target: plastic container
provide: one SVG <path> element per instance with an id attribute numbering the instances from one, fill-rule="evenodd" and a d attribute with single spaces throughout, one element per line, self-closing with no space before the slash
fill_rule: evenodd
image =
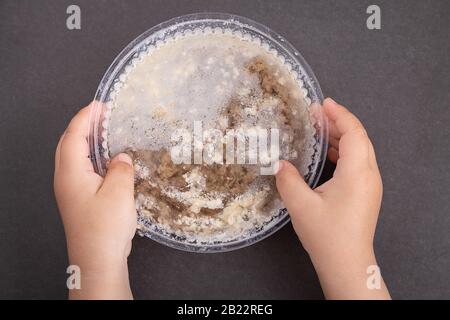
<path id="1" fill-rule="evenodd" d="M 174 18 L 151 28 L 139 36 L 129 44 L 125 48 L 116 58 L 106 72 L 100 83 L 95 96 L 95 102 L 91 114 L 89 126 L 90 132 L 89 136 L 90 156 L 96 172 L 104 177 L 110 156 L 108 150 L 104 121 L 108 120 L 109 112 L 106 106 L 110 100 L 115 86 L 120 85 L 120 77 L 126 68 L 134 63 L 142 52 L 146 52 L 149 46 L 154 46 L 166 38 L 178 33 L 207 28 L 221 28 L 240 32 L 245 35 L 261 39 L 261 43 L 277 51 L 278 55 L 283 57 L 285 62 L 291 66 L 299 81 L 307 91 L 307 100 L 311 117 L 314 121 L 315 135 L 314 155 L 305 178 L 308 184 L 312 187 L 316 186 L 322 170 L 326 155 L 328 134 L 327 121 L 321 109 L 323 97 L 319 84 L 309 66 L 296 49 L 285 39 L 267 27 L 248 19 L 234 15 L 218 13 L 197 13 Z M 182 238 L 167 234 L 162 230 L 151 226 L 151 222 L 139 215 L 139 224 L 145 225 L 152 231 L 140 232 L 139 233 L 167 246 L 182 250 L 196 252 L 221 252 L 233 250 L 248 246 L 269 236 L 277 231 L 290 221 L 287 210 L 283 209 L 274 215 L 268 223 L 245 238 L 235 239 L 231 241 L 205 245 L 187 242 Z"/>

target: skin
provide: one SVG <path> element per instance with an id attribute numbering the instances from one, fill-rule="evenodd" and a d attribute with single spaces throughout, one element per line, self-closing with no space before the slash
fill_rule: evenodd
<path id="1" fill-rule="evenodd" d="M 382 198 L 382 182 L 373 146 L 361 122 L 343 106 L 329 98 L 324 101 L 323 108 L 329 120 L 330 144 L 327 157 L 337 165 L 332 179 L 313 190 L 307 185 L 294 166 L 286 161 L 281 161 L 276 177 L 277 188 L 290 214 L 294 228 L 303 246 L 309 254 L 319 278 L 326 299 L 391 299 L 383 280 L 381 280 L 381 289 L 370 290 L 367 286 L 367 270 L 369 266 L 377 265 L 373 247 L 374 235 Z"/>
<path id="2" fill-rule="evenodd" d="M 328 158 L 337 164 L 333 178 L 314 190 L 310 189 L 293 165 L 286 161 L 280 161 L 276 176 L 277 188 L 291 216 L 294 228 L 302 244 L 310 256 L 318 275 L 326 298 L 331 299 L 390 299 L 389 293 L 383 281 L 380 289 L 371 290 L 367 288 L 367 266 L 376 265 L 373 241 L 382 195 L 382 184 L 373 147 L 361 123 L 346 109 L 330 99 L 325 99 L 324 108 L 330 122 L 330 147 L 328 151 Z M 127 154 L 119 154 L 111 161 L 105 179 L 96 174 L 88 157 L 87 130 L 91 105 L 80 111 L 72 120 L 59 141 L 55 157 L 54 189 L 65 230 L 70 264 L 79 266 L 81 270 L 81 289 L 69 290 L 69 299 L 132 299 L 128 276 L 127 259 L 131 250 L 131 242 L 136 230 L 136 214 L 133 195 L 133 169 L 131 160 Z"/>
<path id="3" fill-rule="evenodd" d="M 60 213 L 63 221 L 66 237 L 70 265 L 79 265 L 81 272 L 81 290 L 69 290 L 69 299 L 132 299 L 128 276 L 127 258 L 131 249 L 131 242 L 136 230 L 137 219 L 133 193 L 134 183 L 132 162 L 128 155 L 122 154 L 115 157 L 109 165 L 107 175 L 103 178 L 95 173 L 91 162 L 88 157 L 89 151 L 87 140 L 87 130 L 91 105 L 80 111 L 72 120 L 60 140 L 56 151 L 55 162 L 54 189 Z"/>

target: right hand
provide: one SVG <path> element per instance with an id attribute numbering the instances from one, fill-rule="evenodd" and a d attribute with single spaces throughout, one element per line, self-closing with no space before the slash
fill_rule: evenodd
<path id="1" fill-rule="evenodd" d="M 366 270 L 369 265 L 376 265 L 375 256 L 373 252 L 373 240 L 382 197 L 382 183 L 373 146 L 361 122 L 344 107 L 329 99 L 324 100 L 323 108 L 329 120 L 329 143 L 328 158 L 337 165 L 332 179 L 313 190 L 307 184 L 294 166 L 286 161 L 281 161 L 276 177 L 277 188 L 291 217 L 294 228 L 305 249 L 309 254 L 315 267 L 327 298 L 374 298 L 379 297 L 390 298 L 386 289 L 381 297 L 367 289 L 366 281 L 367 275 Z"/>

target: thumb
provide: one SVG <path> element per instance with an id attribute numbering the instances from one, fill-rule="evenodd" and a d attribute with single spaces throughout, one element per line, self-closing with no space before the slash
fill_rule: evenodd
<path id="1" fill-rule="evenodd" d="M 276 185 L 279 193 L 290 215 L 297 215 L 306 211 L 316 203 L 319 197 L 309 186 L 304 180 L 304 179 L 299 173 L 297 169 L 288 161 L 280 160 L 278 163 L 278 170 L 276 174 Z"/>
<path id="2" fill-rule="evenodd" d="M 133 167 L 132 160 L 129 155 L 122 153 L 117 155 L 113 158 L 109 164 L 107 172 L 100 190 L 101 193 L 105 193 L 114 197 L 133 197 L 134 193 L 134 171 Z"/>

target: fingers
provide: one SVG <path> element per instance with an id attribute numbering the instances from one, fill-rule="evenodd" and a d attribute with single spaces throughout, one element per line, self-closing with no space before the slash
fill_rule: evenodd
<path id="1" fill-rule="evenodd" d="M 338 130 L 335 124 L 335 122 L 330 120 L 329 123 L 328 132 L 329 130 L 329 138 L 333 138 L 338 140 L 340 138 L 341 134 Z M 327 104 L 325 99 L 324 106 Z"/>
<path id="2" fill-rule="evenodd" d="M 339 159 L 339 153 L 337 149 L 333 147 L 329 147 L 328 152 L 328 156 L 329 160 L 335 164 L 336 164 L 338 159 Z"/>
<path id="3" fill-rule="evenodd" d="M 87 172 L 94 172 L 92 164 L 89 158 L 89 148 L 87 140 L 89 119 L 89 116 L 92 104 L 80 110 L 71 121 L 58 145 L 55 157 L 55 170 L 63 170 L 66 172 L 77 173 L 81 174 Z"/>
<path id="4" fill-rule="evenodd" d="M 278 169 L 276 176 L 276 183 L 278 191 L 289 213 L 297 215 L 308 211 L 307 209 L 314 205 L 319 198 L 317 194 L 310 188 L 298 171 L 290 162 L 281 160 Z"/>
<path id="5" fill-rule="evenodd" d="M 362 127 L 361 122 L 351 113 L 343 106 L 339 104 L 330 98 L 326 98 L 323 103 L 323 106 L 328 117 L 330 121 L 332 121 L 335 123 L 338 135 L 343 135 L 347 131 L 355 127 Z"/>
<path id="6" fill-rule="evenodd" d="M 338 150 L 339 146 L 339 138 L 336 138 L 332 136 L 329 136 L 329 146 L 334 148 Z"/>
<path id="7" fill-rule="evenodd" d="M 330 121 L 330 146 L 337 151 L 339 161 L 336 170 L 353 172 L 371 165 L 374 158 L 374 152 L 371 143 L 363 126 L 357 118 L 344 107 L 338 104 L 328 97 L 324 102 L 324 109 Z M 336 159 L 336 151 L 329 151 L 330 160 Z M 338 143 L 337 149 L 335 144 Z"/>
<path id="8" fill-rule="evenodd" d="M 60 160 L 60 152 L 61 146 L 65 133 L 65 131 L 61 136 L 58 142 L 57 147 L 55 153 L 55 172 L 59 170 Z"/>
<path id="9" fill-rule="evenodd" d="M 107 194 L 113 198 L 118 198 L 122 199 L 127 198 L 134 198 L 134 171 L 132 163 L 132 159 L 125 153 L 121 153 L 114 157 L 111 161 L 108 167 L 107 173 L 105 177 L 102 185 L 99 191 L 101 193 Z"/>
<path id="10" fill-rule="evenodd" d="M 329 160 L 334 163 L 337 163 L 337 161 L 339 157 L 339 138 L 337 138 L 331 135 L 331 132 L 329 136 L 328 156 Z M 330 123 L 330 127 L 332 126 Z"/>

